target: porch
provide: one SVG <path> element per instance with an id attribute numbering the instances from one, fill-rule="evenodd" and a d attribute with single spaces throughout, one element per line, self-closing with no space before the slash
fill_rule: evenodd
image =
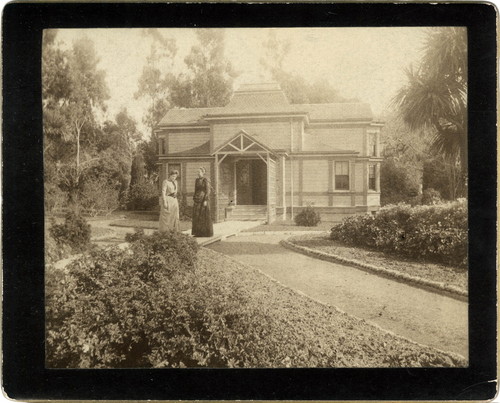
<path id="1" fill-rule="evenodd" d="M 217 221 L 246 220 L 265 220 L 269 223 L 274 222 L 276 215 L 276 163 L 278 156 L 272 151 L 242 130 L 234 137 L 222 145 L 213 154 L 215 158 L 215 183 L 216 197 L 215 202 L 216 206 Z"/>

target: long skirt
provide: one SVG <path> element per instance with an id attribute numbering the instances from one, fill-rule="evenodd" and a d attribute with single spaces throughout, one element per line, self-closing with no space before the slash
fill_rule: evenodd
<path id="1" fill-rule="evenodd" d="M 203 202 L 199 203 L 195 202 L 193 206 L 192 223 L 192 235 L 198 237 L 209 237 L 213 236 L 213 226 L 211 218 L 210 209 L 209 205 L 203 206 Z"/>
<path id="2" fill-rule="evenodd" d="M 174 231 L 179 231 L 179 209 L 178 200 L 173 197 L 167 196 L 167 207 L 166 209 L 160 197 L 160 206 L 161 206 L 159 222 L 159 232 Z"/>

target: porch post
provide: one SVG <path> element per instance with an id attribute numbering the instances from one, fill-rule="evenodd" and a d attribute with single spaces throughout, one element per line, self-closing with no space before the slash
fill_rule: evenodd
<path id="1" fill-rule="evenodd" d="M 267 153 L 267 216 L 268 218 L 267 223 L 270 224 L 271 222 L 271 209 L 270 200 L 271 189 L 270 162 L 270 155 L 268 151 Z"/>
<path id="2" fill-rule="evenodd" d="M 236 158 L 233 163 L 233 198 L 234 204 L 236 207 L 237 203 L 237 178 L 236 163 L 237 165 Z"/>
<path id="3" fill-rule="evenodd" d="M 286 170 L 285 155 L 281 156 L 282 170 L 282 179 L 281 177 L 282 185 L 282 203 L 283 211 L 282 220 L 285 221 L 287 216 L 286 209 L 286 179 L 285 168 Z"/>
<path id="4" fill-rule="evenodd" d="M 219 202 L 218 198 L 219 190 L 219 158 L 217 153 L 215 156 L 216 157 L 215 162 L 215 212 L 216 222 L 219 222 Z"/>

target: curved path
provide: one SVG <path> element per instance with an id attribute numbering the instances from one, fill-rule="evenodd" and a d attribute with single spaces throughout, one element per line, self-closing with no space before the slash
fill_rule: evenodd
<path id="1" fill-rule="evenodd" d="M 282 235 L 233 237 L 209 246 L 213 250 L 226 254 L 246 264 L 252 265 L 283 283 L 320 301 L 337 307 L 346 312 L 376 324 L 381 327 L 420 343 L 468 357 L 468 304 L 464 302 L 369 273 L 353 267 L 319 260 L 293 252 L 279 245 Z"/>

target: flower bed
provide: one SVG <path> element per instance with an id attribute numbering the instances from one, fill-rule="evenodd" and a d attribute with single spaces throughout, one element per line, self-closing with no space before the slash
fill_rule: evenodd
<path id="1" fill-rule="evenodd" d="M 260 272 L 213 251 L 202 249 L 196 252 L 197 246 L 191 238 L 181 234 L 155 234 L 147 237 L 140 236 L 132 242 L 129 250 L 97 250 L 70 265 L 65 271 L 52 271 L 46 274 L 47 316 L 47 366 L 54 367 L 104 368 L 125 367 L 384 367 L 417 366 L 464 366 L 468 363 L 458 356 L 419 345 L 305 297 L 271 280 Z"/>
<path id="2" fill-rule="evenodd" d="M 466 269 L 467 265 L 468 228 L 466 200 L 434 206 L 423 206 L 411 207 L 407 205 L 399 205 L 382 208 L 376 215 L 363 215 L 346 218 L 341 224 L 334 226 L 331 230 L 331 239 L 350 246 L 365 247 L 402 256 L 421 260 L 442 263 Z"/>

